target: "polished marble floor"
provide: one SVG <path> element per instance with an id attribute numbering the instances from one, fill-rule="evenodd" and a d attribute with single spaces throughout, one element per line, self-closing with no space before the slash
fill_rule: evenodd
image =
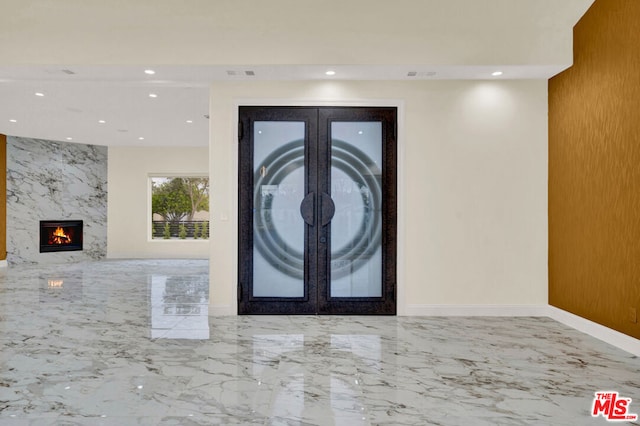
<path id="1" fill-rule="evenodd" d="M 592 418 L 590 413 L 595 391 L 611 390 L 633 399 L 630 412 L 640 413 L 640 359 L 547 318 L 385 317 L 316 317 L 310 316 L 208 317 L 208 262 L 199 260 L 147 261 L 130 260 L 50 266 L 14 266 L 0 273 L 0 425 L 453 425 L 557 425 L 608 424 L 604 417 Z"/>

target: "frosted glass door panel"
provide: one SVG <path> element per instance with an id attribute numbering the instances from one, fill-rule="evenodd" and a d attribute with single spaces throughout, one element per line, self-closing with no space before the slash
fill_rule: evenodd
<path id="1" fill-rule="evenodd" d="M 382 122 L 331 122 L 331 196 L 335 205 L 335 214 L 331 222 L 331 297 L 380 297 L 382 293 L 382 257 L 381 246 L 382 224 L 382 192 L 381 188 L 382 164 Z"/>
<path id="2" fill-rule="evenodd" d="M 253 297 L 264 297 L 300 298 L 304 296 L 304 239 L 305 225 L 300 213 L 300 206 L 305 194 L 304 142 L 305 134 L 305 122 L 257 121 L 253 125 L 254 139 L 254 159 L 253 266 Z"/>

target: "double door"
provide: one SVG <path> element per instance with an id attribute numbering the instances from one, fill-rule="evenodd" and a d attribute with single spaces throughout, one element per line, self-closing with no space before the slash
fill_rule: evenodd
<path id="1" fill-rule="evenodd" d="M 238 305 L 240 314 L 396 314 L 396 109 L 384 107 L 239 107 L 239 262 Z"/>

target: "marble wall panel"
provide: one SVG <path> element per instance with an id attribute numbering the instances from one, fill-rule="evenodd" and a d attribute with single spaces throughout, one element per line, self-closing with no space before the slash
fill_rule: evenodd
<path id="1" fill-rule="evenodd" d="M 9 264 L 30 263 L 57 263 L 100 259 L 106 257 L 107 241 L 107 147 L 15 137 L 7 137 L 7 259 Z M 83 251 L 44 253 L 39 252 L 39 220 L 84 220 Z"/>

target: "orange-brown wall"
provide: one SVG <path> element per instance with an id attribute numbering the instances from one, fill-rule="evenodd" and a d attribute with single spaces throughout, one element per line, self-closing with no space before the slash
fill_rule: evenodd
<path id="1" fill-rule="evenodd" d="M 7 256 L 6 247 L 6 194 L 6 136 L 1 134 L 0 135 L 0 260 L 6 260 Z"/>
<path id="2" fill-rule="evenodd" d="M 597 0 L 574 29 L 574 66 L 549 81 L 549 303 L 552 305 L 639 339 L 640 325 L 636 318 L 640 313 L 640 0 Z"/>

